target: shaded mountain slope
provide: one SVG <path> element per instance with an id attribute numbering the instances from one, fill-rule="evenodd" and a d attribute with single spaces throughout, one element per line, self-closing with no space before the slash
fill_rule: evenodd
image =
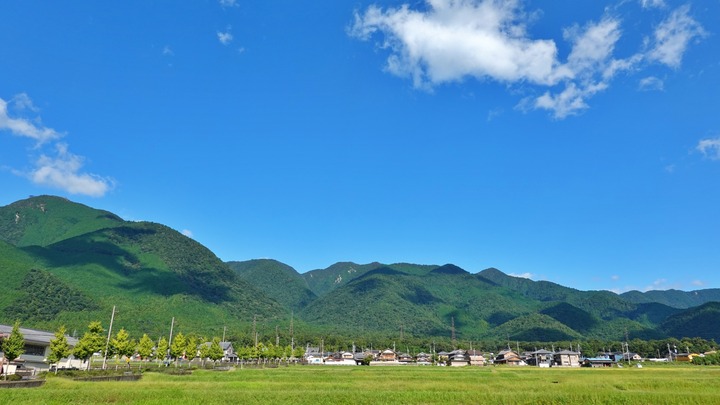
<path id="1" fill-rule="evenodd" d="M 0 274 L 6 287 L 13 289 L 0 297 L 0 322 L 11 323 L 18 319 L 28 326 L 52 330 L 63 323 L 70 329 L 84 329 L 90 321 L 99 320 L 106 324 L 113 306 L 117 306 L 116 323 L 135 333 L 166 334 L 171 319 L 175 317 L 178 330 L 199 333 L 216 333 L 226 325 L 237 332 L 257 315 L 262 319 L 281 319 L 287 316 L 284 308 L 240 277 L 206 248 L 195 241 L 163 225 L 146 222 L 126 222 L 113 215 L 54 197 L 39 197 L 21 202 L 25 210 L 31 210 L 38 218 L 24 223 L 19 233 L 13 226 L 20 224 L 24 215 L 22 210 L 17 224 L 13 213 L 11 226 L 5 226 L 2 240 L 16 240 L 21 248 L 0 241 Z M 5 212 L 17 210 L 18 204 L 2 208 Z M 42 209 L 37 207 L 40 202 L 45 204 Z"/>
<path id="2" fill-rule="evenodd" d="M 709 302 L 698 307 L 688 309 L 682 312 L 673 315 L 669 317 L 660 325 L 660 329 L 667 335 L 678 338 L 689 337 L 698 337 L 706 339 L 718 339 L 720 335 L 720 303 L 716 302 Z"/>
<path id="3" fill-rule="evenodd" d="M 293 268 L 276 260 L 266 259 L 259 259 L 239 262 L 236 261 L 225 263 L 242 278 L 285 307 L 297 310 L 305 307 L 316 298 L 315 294 L 310 290 L 305 279 Z"/>

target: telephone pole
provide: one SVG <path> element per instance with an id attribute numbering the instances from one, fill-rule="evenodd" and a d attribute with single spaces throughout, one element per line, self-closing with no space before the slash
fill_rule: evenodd
<path id="1" fill-rule="evenodd" d="M 456 349 L 456 339 L 455 328 L 454 317 L 455 316 L 451 317 L 451 337 L 453 349 Z"/>
<path id="2" fill-rule="evenodd" d="M 256 321 L 257 315 L 254 315 L 253 321 L 252 330 L 254 340 L 254 344 L 256 348 L 258 344 L 258 338 L 256 330 Z"/>
<path id="3" fill-rule="evenodd" d="M 110 326 L 108 332 L 108 336 L 106 341 L 106 345 L 104 353 L 103 364 L 102 368 L 105 369 L 106 367 L 107 354 L 109 346 L 109 342 L 111 337 L 112 327 L 113 325 L 116 306 L 113 306 L 113 309 L 111 317 Z"/>

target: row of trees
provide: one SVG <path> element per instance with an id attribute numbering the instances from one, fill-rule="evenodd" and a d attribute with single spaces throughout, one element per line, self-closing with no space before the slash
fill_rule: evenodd
<path id="1" fill-rule="evenodd" d="M 55 364 L 71 355 L 86 362 L 96 353 L 100 353 L 106 357 L 115 357 L 129 359 L 136 354 L 143 360 L 166 360 L 186 358 L 192 359 L 197 357 L 214 361 L 220 360 L 224 356 L 224 352 L 220 345 L 220 339 L 215 337 L 208 343 L 207 339 L 192 335 L 187 337 L 179 333 L 169 342 L 164 336 L 155 343 L 146 333 L 137 341 L 131 338 L 125 329 L 120 329 L 109 341 L 104 334 L 104 330 L 100 322 L 95 321 L 88 324 L 88 329 L 78 341 L 74 348 L 70 348 L 65 334 L 67 329 L 63 326 L 58 329 L 50 343 L 50 353 L 48 360 L 50 364 Z"/>
<path id="2" fill-rule="evenodd" d="M 100 353 L 108 357 L 129 358 L 137 354 L 142 360 L 173 360 L 201 358 L 216 361 L 222 359 L 225 354 L 223 349 L 220 345 L 220 339 L 215 337 L 211 340 L 194 335 L 186 335 L 179 333 L 173 337 L 171 342 L 163 336 L 154 342 L 146 333 L 137 341 L 131 338 L 125 329 L 121 329 L 108 341 L 100 322 L 95 321 L 88 324 L 88 329 L 80 339 L 74 348 L 70 348 L 66 336 L 66 329 L 63 325 L 55 333 L 54 339 L 50 343 L 50 354 L 48 360 L 52 365 L 71 355 L 86 362 L 96 353 Z M 242 360 L 260 359 L 258 360 L 302 358 L 305 352 L 304 348 L 278 345 L 271 343 L 258 342 L 257 345 L 243 346 L 238 347 L 235 353 L 238 358 Z"/>

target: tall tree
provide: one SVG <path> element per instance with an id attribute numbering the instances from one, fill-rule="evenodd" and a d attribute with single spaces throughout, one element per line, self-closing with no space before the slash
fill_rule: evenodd
<path id="1" fill-rule="evenodd" d="M 13 361 L 19 357 L 24 353 L 24 337 L 19 329 L 20 322 L 16 321 L 10 334 L 7 338 L 2 341 L 2 350 L 4 354 L 5 359 L 9 362 Z M 7 373 L 5 373 L 5 379 L 7 379 Z"/>
<path id="2" fill-rule="evenodd" d="M 190 335 L 186 340 L 186 346 L 185 350 L 186 356 L 188 360 L 191 360 L 197 357 L 198 347 L 198 338 L 194 335 Z"/>
<path id="3" fill-rule="evenodd" d="M 166 360 L 169 353 L 168 352 L 169 348 L 168 341 L 165 337 L 161 337 L 158 342 L 156 353 L 156 357 L 159 361 L 161 359 Z"/>
<path id="4" fill-rule="evenodd" d="M 60 360 L 69 356 L 72 352 L 69 345 L 67 338 L 65 334 L 66 330 L 65 326 L 63 325 L 55 332 L 54 337 L 50 342 L 50 353 L 48 357 L 48 362 L 51 364 L 56 363 L 55 371 L 57 374 L 58 364 Z"/>
<path id="5" fill-rule="evenodd" d="M 115 337 L 111 340 L 110 345 L 111 349 L 111 353 L 120 357 L 121 359 L 124 355 L 128 360 L 128 366 L 129 364 L 129 359 L 135 352 L 137 344 L 133 339 L 130 339 L 128 332 L 122 327 L 117 333 Z"/>
<path id="6" fill-rule="evenodd" d="M 171 344 L 170 351 L 172 357 L 177 360 L 182 357 L 185 351 L 186 347 L 186 338 L 182 333 L 178 333 L 174 338 Z"/>
<path id="7" fill-rule="evenodd" d="M 90 369 L 90 364 L 89 360 L 94 353 L 100 352 L 104 349 L 105 339 L 103 335 L 104 330 L 99 321 L 93 321 L 88 326 L 88 330 L 79 340 L 73 351 L 73 353 L 76 357 L 88 362 L 87 368 Z"/>
<path id="8" fill-rule="evenodd" d="M 153 351 L 154 343 L 147 334 L 143 334 L 138 344 L 137 351 L 141 358 L 145 360 L 149 359 L 152 355 Z"/>

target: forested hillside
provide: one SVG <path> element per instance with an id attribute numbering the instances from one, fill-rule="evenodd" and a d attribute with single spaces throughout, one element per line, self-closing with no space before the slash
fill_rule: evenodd
<path id="1" fill-rule="evenodd" d="M 37 196 L 0 208 L 0 272 L 5 290 L 0 296 L 0 322 L 8 324 L 20 319 L 24 326 L 53 330 L 63 323 L 70 330 L 82 330 L 92 320 L 108 321 L 113 306 L 117 306 L 116 322 L 133 333 L 166 334 L 173 317 L 178 331 L 203 335 L 225 331 L 236 338 L 252 341 L 251 333 L 288 337 L 292 317 L 295 336 L 307 339 L 331 335 L 361 341 L 397 339 L 562 341 L 637 338 L 697 337 L 720 340 L 720 311 L 716 300 L 720 290 L 633 292 L 618 295 L 608 291 L 581 291 L 550 282 L 513 277 L 493 268 L 473 273 L 452 264 L 434 265 L 339 262 L 331 266 L 301 274 L 288 265 L 268 259 L 223 263 L 206 247 L 166 226 L 150 222 L 128 222 L 109 212 L 98 210 L 57 197 Z"/>

